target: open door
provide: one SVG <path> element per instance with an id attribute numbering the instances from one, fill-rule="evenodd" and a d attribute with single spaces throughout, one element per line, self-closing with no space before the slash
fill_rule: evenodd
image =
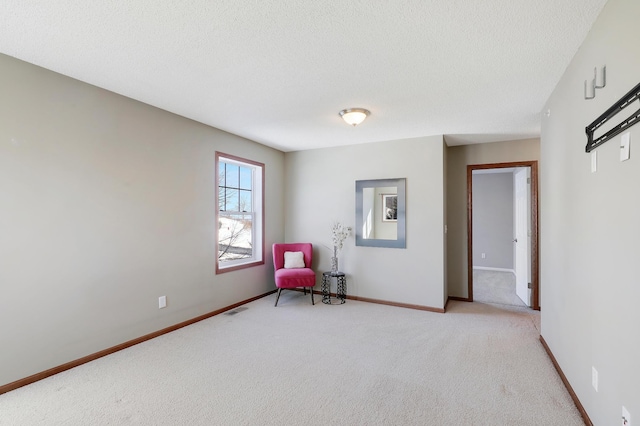
<path id="1" fill-rule="evenodd" d="M 514 259 L 514 264 L 518 262 L 526 265 L 517 267 L 524 279 L 519 278 L 520 288 L 516 293 L 528 306 L 535 310 L 540 310 L 539 297 L 539 272 L 538 268 L 539 262 L 538 237 L 538 194 L 537 190 L 538 174 L 538 161 L 520 161 L 518 162 L 485 164 L 467 165 L 467 251 L 468 297 L 457 299 L 473 302 L 473 208 L 472 204 L 473 170 L 512 168 L 523 168 L 529 171 L 519 177 L 524 183 L 524 189 L 519 190 L 526 195 L 520 198 L 526 200 L 520 202 L 520 217 L 525 216 L 521 223 L 530 224 L 530 229 L 527 224 L 523 229 L 516 231 L 514 222 L 514 240 L 518 239 L 518 243 L 514 243 L 514 253 L 518 250 L 520 260 Z M 517 190 L 514 174 L 514 195 Z M 514 201 L 514 214 L 516 207 L 516 201 Z"/>
<path id="2" fill-rule="evenodd" d="M 530 217 L 529 213 L 530 209 L 530 168 L 525 167 L 515 169 L 514 177 L 514 266 L 516 281 L 516 294 L 527 306 L 531 306 L 531 292 L 529 288 L 530 252 L 530 238 L 529 225 Z"/>

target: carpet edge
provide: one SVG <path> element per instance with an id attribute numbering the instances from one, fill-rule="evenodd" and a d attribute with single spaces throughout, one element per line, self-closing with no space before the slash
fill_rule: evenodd
<path id="1" fill-rule="evenodd" d="M 168 333 L 233 309 L 237 307 L 270 295 L 277 291 L 273 290 L 261 295 L 238 302 L 228 306 L 196 317 L 128 341 L 60 365 L 12 382 L 0 386 L 0 395 L 41 380 L 54 375 L 100 358 Z"/>
<path id="2" fill-rule="evenodd" d="M 590 419 L 586 411 L 562 370 L 560 366 L 548 345 L 541 334 L 539 339 L 542 345 L 555 368 L 559 375 L 565 387 L 569 393 L 576 407 L 580 413 L 586 426 L 594 426 Z"/>

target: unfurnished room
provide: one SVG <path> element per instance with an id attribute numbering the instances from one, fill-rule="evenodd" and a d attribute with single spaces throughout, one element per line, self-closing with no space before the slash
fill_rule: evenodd
<path id="1" fill-rule="evenodd" d="M 6 0 L 0 1 L 0 426 L 53 425 L 640 425 L 639 241 L 640 235 L 640 168 L 636 146 L 640 138 L 640 1 L 628 0 L 305 2 L 277 1 L 115 1 Z"/>

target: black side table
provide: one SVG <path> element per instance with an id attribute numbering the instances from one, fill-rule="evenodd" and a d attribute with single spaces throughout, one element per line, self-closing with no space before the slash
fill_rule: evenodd
<path id="1" fill-rule="evenodd" d="M 322 282 L 321 286 L 322 296 L 322 302 L 325 304 L 344 304 L 346 301 L 346 274 L 342 272 L 323 272 Z M 332 303 L 330 291 L 331 281 L 334 276 L 337 280 L 337 289 L 336 293 L 337 299 L 337 303 Z"/>

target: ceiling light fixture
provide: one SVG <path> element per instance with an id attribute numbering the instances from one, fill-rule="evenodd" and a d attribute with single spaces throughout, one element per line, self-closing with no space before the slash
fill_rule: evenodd
<path id="1" fill-rule="evenodd" d="M 357 125 L 363 122 L 368 115 L 370 115 L 370 111 L 362 108 L 351 108 L 349 109 L 345 109 L 339 112 L 339 114 L 343 119 L 347 123 L 355 127 Z"/>

